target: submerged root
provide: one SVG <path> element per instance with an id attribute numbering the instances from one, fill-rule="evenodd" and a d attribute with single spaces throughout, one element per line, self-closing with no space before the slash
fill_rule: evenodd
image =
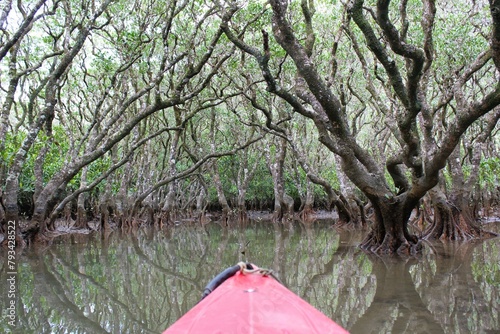
<path id="1" fill-rule="evenodd" d="M 301 220 L 306 220 L 306 221 L 314 218 L 314 213 L 315 213 L 312 207 L 308 205 L 305 205 L 303 209 L 300 211 L 298 215 Z"/>
<path id="2" fill-rule="evenodd" d="M 361 244 L 360 248 L 366 252 L 375 254 L 383 256 L 393 255 L 406 256 L 416 256 L 422 253 L 423 247 L 421 241 L 416 237 L 412 235 L 410 239 L 402 238 L 397 238 L 389 235 L 385 235 L 383 240 L 380 242 L 379 238 L 378 239 L 373 230 Z"/>
<path id="3" fill-rule="evenodd" d="M 427 230 L 424 231 L 423 236 L 423 240 L 462 241 L 466 241 L 494 237 L 498 236 L 496 233 L 483 230 L 481 226 L 467 215 L 465 215 L 459 212 L 453 212 L 450 210 L 439 210 L 439 212 L 434 218 Z"/>

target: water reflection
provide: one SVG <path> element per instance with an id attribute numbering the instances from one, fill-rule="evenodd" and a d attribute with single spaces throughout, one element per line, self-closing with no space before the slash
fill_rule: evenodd
<path id="1" fill-rule="evenodd" d="M 67 236 L 47 249 L 20 254 L 18 270 L 18 324 L 16 332 L 29 333 L 158 333 L 170 325 L 197 302 L 206 283 L 221 270 L 242 260 L 249 260 L 261 266 L 273 269 L 285 285 L 353 333 L 461 333 L 494 331 L 500 329 L 499 314 L 500 269 L 498 262 L 500 243 L 498 238 L 475 244 L 429 244 L 421 260 L 401 261 L 373 258 L 357 249 L 361 234 L 336 232 L 328 222 L 282 225 L 262 222 L 227 228 L 214 224 L 203 226 L 181 226 L 163 231 L 140 230 L 133 234 L 113 233 L 109 235 Z M 6 280 L 6 256 L 1 256 L 1 282 Z M 0 297 L 0 308 L 6 310 L 7 297 L 4 292 Z M 0 326 L 0 332 L 8 330 L 5 323 Z"/>
<path id="2" fill-rule="evenodd" d="M 374 298 L 367 310 L 350 330 L 354 333 L 443 333 L 444 331 L 437 319 L 435 319 L 415 289 L 410 274 L 411 267 L 419 265 L 410 261 L 395 261 L 372 258 L 374 264 L 372 273 L 374 274 L 377 285 Z"/>

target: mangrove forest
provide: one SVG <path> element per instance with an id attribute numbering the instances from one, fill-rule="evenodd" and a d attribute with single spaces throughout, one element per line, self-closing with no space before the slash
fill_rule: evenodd
<path id="1" fill-rule="evenodd" d="M 369 254 L 410 256 L 420 254 L 425 240 L 457 241 L 489 238 L 496 235 L 483 226 L 486 219 L 497 214 L 500 197 L 500 126 L 500 0 L 453 1 L 417 0 L 296 0 L 216 0 L 210 1 L 188 0 L 4 0 L 0 10 L 0 226 L 0 240 L 7 246 L 9 228 L 14 226 L 16 247 L 50 243 L 60 233 L 118 230 L 133 231 L 146 226 L 166 229 L 185 224 L 198 226 L 216 221 L 224 227 L 260 214 L 276 224 L 286 224 L 297 219 L 308 221 L 321 214 L 333 216 L 336 229 L 364 230 L 359 246 Z"/>

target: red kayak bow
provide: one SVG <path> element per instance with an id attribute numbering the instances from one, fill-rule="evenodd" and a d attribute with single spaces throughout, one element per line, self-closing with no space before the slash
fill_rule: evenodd
<path id="1" fill-rule="evenodd" d="M 344 333 L 348 332 L 305 301 L 286 288 L 275 279 L 267 275 L 260 270 L 248 265 L 253 270 L 247 270 L 244 266 L 233 275 L 227 273 L 231 268 L 226 269 L 224 276 L 225 281 L 218 286 L 213 287 L 209 285 L 206 290 L 216 289 L 211 293 L 206 291 L 203 299 L 162 334 L 172 334 L 176 333 L 237 334 L 249 333 L 260 334 L 306 333 L 311 334 Z"/>

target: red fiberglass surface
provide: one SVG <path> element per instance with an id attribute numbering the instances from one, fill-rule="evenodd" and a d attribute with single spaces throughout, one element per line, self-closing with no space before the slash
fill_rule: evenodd
<path id="1" fill-rule="evenodd" d="M 331 333 L 348 333 L 347 331 L 271 277 L 266 277 L 256 274 L 243 274 L 239 272 L 227 280 L 165 331 L 162 334 L 186 333 L 227 334 L 242 334 L 253 333 L 257 334 L 292 333 L 324 334 Z"/>

